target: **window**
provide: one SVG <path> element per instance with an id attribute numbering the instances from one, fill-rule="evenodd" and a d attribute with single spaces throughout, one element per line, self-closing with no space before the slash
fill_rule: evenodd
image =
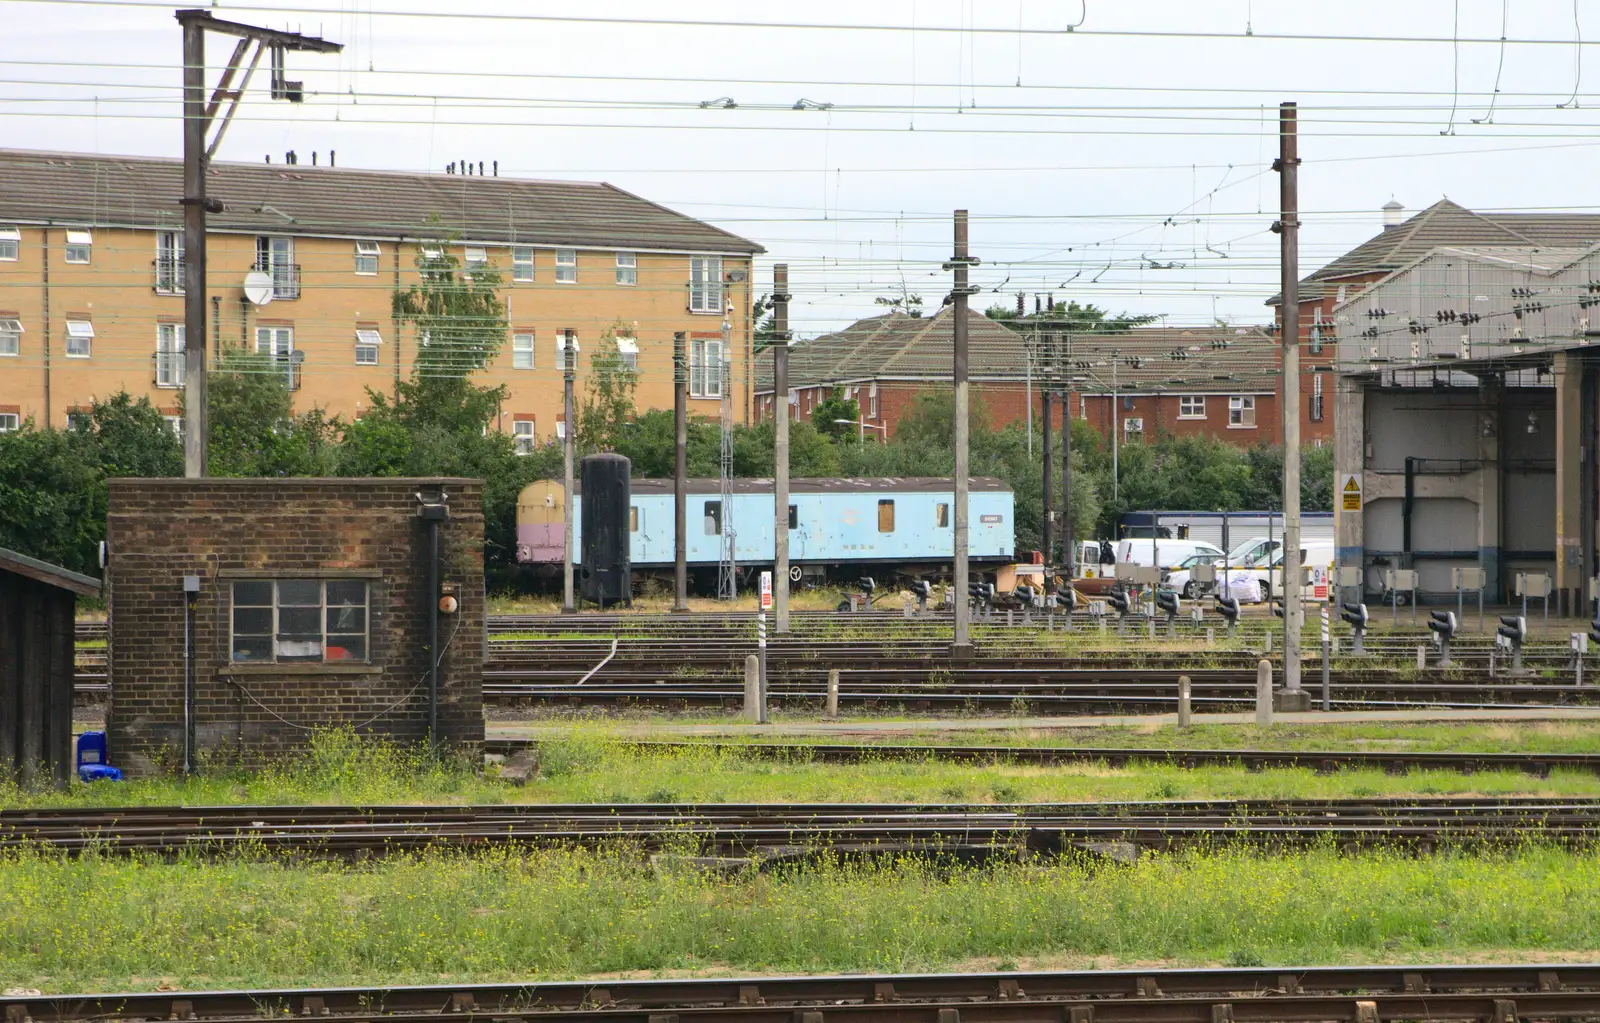
<path id="1" fill-rule="evenodd" d="M 19 413 L 7 412 L 5 413 L 0 413 L 0 433 L 12 432 L 20 429 L 20 417 Z"/>
<path id="2" fill-rule="evenodd" d="M 950 524 L 950 505 L 947 503 L 938 503 L 936 506 L 936 528 L 949 528 Z"/>
<path id="3" fill-rule="evenodd" d="M 21 235 L 19 229 L 15 227 L 0 228 L 0 261 L 15 261 L 19 259 Z"/>
<path id="4" fill-rule="evenodd" d="M 875 382 L 869 385 L 868 397 L 869 399 L 869 408 L 867 418 L 874 419 L 878 418 L 878 390 Z"/>
<path id="5" fill-rule="evenodd" d="M 293 238 L 278 236 L 258 236 L 257 241 L 257 253 L 255 270 L 269 274 L 272 279 L 273 295 L 274 299 L 297 299 L 300 294 L 300 281 L 299 268 L 294 262 Z"/>
<path id="6" fill-rule="evenodd" d="M 256 353 L 269 355 L 289 380 L 290 386 L 294 387 L 293 338 L 293 329 L 288 327 L 258 327 L 256 331 Z"/>
<path id="7" fill-rule="evenodd" d="M 691 341 L 690 356 L 690 397 L 716 398 L 722 395 L 722 375 L 723 365 L 722 344 L 720 339 L 695 339 Z"/>
<path id="8" fill-rule="evenodd" d="M 531 419 L 520 419 L 513 422 L 513 434 L 514 450 L 517 455 L 528 455 L 534 453 L 536 442 L 535 428 L 537 424 Z"/>
<path id="9" fill-rule="evenodd" d="M 616 257 L 616 267 L 615 276 L 617 285 L 632 286 L 637 284 L 637 257 L 635 252 L 617 252 Z"/>
<path id="10" fill-rule="evenodd" d="M 882 533 L 893 533 L 895 526 L 895 502 L 891 499 L 878 500 L 877 507 L 878 531 Z"/>
<path id="11" fill-rule="evenodd" d="M 1313 391 L 1310 412 L 1311 421 L 1322 421 L 1324 417 L 1324 387 L 1322 374 L 1313 374 Z"/>
<path id="12" fill-rule="evenodd" d="M 183 324 L 161 323 L 157 325 L 156 370 L 156 386 L 166 388 L 184 387 L 186 363 L 185 334 L 186 329 Z"/>
<path id="13" fill-rule="evenodd" d="M 722 529 L 722 510 L 720 501 L 706 501 L 704 505 L 704 531 L 706 535 L 721 535 Z"/>
<path id="14" fill-rule="evenodd" d="M 535 369 L 535 333 L 514 333 L 512 337 L 512 356 L 514 369 Z"/>
<path id="15" fill-rule="evenodd" d="M 1201 395 L 1181 395 L 1179 401 L 1179 419 L 1206 419 L 1205 402 L 1205 397 Z"/>
<path id="16" fill-rule="evenodd" d="M 186 268 L 185 263 L 184 236 L 181 232 L 172 231 L 157 233 L 157 248 L 155 290 L 162 294 L 178 295 L 184 293 Z"/>
<path id="17" fill-rule="evenodd" d="M 556 332 L 556 355 L 557 367 L 565 371 L 568 345 L 571 345 L 572 366 L 576 368 L 578 356 L 581 350 L 576 340 L 575 331 L 567 328 Z"/>
<path id="18" fill-rule="evenodd" d="M 7 356 L 14 357 L 20 355 L 21 336 L 24 331 L 19 319 L 0 319 L 0 356 Z"/>
<path id="19" fill-rule="evenodd" d="M 568 249 L 557 249 L 555 255 L 556 269 L 555 274 L 557 283 L 577 283 L 577 255 L 576 250 Z"/>
<path id="20" fill-rule="evenodd" d="M 67 429 L 77 431 L 88 431 L 92 429 L 92 417 L 88 412 L 69 411 L 67 415 Z"/>
<path id="21" fill-rule="evenodd" d="M 558 440 L 565 440 L 567 436 L 566 423 L 563 417 L 557 420 L 555 433 Z"/>
<path id="22" fill-rule="evenodd" d="M 483 269 L 488 266 L 488 256 L 486 248 L 480 247 L 465 247 L 464 252 L 464 268 L 469 271 Z"/>
<path id="23" fill-rule="evenodd" d="M 374 276 L 379 272 L 379 259 L 380 253 L 379 244 L 374 241 L 356 241 L 355 246 L 355 266 L 354 271 L 357 275 Z"/>
<path id="24" fill-rule="evenodd" d="M 532 282 L 534 278 L 534 249 L 530 246 L 514 246 L 512 250 L 512 279 L 517 282 Z"/>
<path id="25" fill-rule="evenodd" d="M 359 365 L 377 365 L 379 361 L 379 347 L 382 342 L 381 334 L 378 329 L 356 329 L 355 363 Z"/>
<path id="26" fill-rule="evenodd" d="M 86 229 L 77 230 L 73 229 L 66 230 L 65 261 L 70 264 L 89 264 L 91 260 L 92 242 L 92 232 Z"/>
<path id="27" fill-rule="evenodd" d="M 180 415 L 164 415 L 163 419 L 167 427 L 178 440 L 182 442 L 184 435 L 184 430 L 183 417 Z"/>
<path id="28" fill-rule="evenodd" d="M 312 580 L 235 581 L 232 585 L 231 660 L 235 662 L 315 662 L 366 661 L 368 655 L 367 582 L 355 580 Z"/>
<path id="29" fill-rule="evenodd" d="M 618 337 L 616 341 L 619 358 L 622 368 L 631 373 L 637 373 L 639 368 L 638 356 L 639 352 L 638 339 L 630 337 Z"/>
<path id="30" fill-rule="evenodd" d="M 1255 398 L 1251 396 L 1234 396 L 1229 398 L 1229 427 L 1252 428 L 1256 426 L 1255 409 Z"/>
<path id="31" fill-rule="evenodd" d="M 1313 323 L 1310 329 L 1309 342 L 1309 350 L 1311 354 L 1321 354 L 1323 349 L 1322 328 L 1322 324 L 1318 323 Z"/>
<path id="32" fill-rule="evenodd" d="M 629 528 L 630 532 L 638 532 L 640 527 L 640 516 L 638 506 L 630 506 L 629 513 Z"/>
<path id="33" fill-rule="evenodd" d="M 91 357 L 92 343 L 95 333 L 91 322 L 83 320 L 67 320 L 66 325 L 66 353 L 67 357 L 86 358 Z"/>
<path id="34" fill-rule="evenodd" d="M 690 294 L 689 308 L 691 312 L 721 315 L 723 311 L 722 292 L 722 261 L 719 256 L 691 257 Z"/>
<path id="35" fill-rule="evenodd" d="M 798 528 L 798 506 L 791 503 L 788 507 L 788 518 L 787 527 L 790 529 Z"/>

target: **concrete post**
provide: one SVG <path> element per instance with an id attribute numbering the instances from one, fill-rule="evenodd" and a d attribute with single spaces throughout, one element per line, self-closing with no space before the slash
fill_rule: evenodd
<path id="1" fill-rule="evenodd" d="M 826 716 L 830 718 L 837 718 L 839 713 L 840 669 L 831 668 L 828 674 L 826 708 Z"/>
<path id="2" fill-rule="evenodd" d="M 790 578 L 789 526 L 790 462 L 788 384 L 789 337 L 788 332 L 788 266 L 777 263 L 774 267 L 774 291 L 772 297 L 774 316 L 774 451 L 775 469 L 774 486 L 775 508 L 774 606 L 776 633 L 788 634 L 790 625 L 789 602 Z"/>
<path id="3" fill-rule="evenodd" d="M 1263 659 L 1258 662 L 1256 708 L 1255 716 L 1257 725 L 1271 725 L 1273 720 L 1272 685 L 1272 666 L 1270 661 Z"/>
<path id="4" fill-rule="evenodd" d="M 744 716 L 747 721 L 759 723 L 762 717 L 759 657 L 751 653 L 745 660 L 745 683 Z"/>
<path id="5" fill-rule="evenodd" d="M 1191 721 L 1191 681 L 1188 676 L 1180 676 L 1178 682 L 1178 698 L 1177 723 L 1180 728 L 1190 727 Z"/>
<path id="6" fill-rule="evenodd" d="M 1418 670 L 1422 670 L 1426 668 L 1426 653 L 1427 647 L 1423 644 L 1419 644 L 1416 648 L 1416 666 Z"/>

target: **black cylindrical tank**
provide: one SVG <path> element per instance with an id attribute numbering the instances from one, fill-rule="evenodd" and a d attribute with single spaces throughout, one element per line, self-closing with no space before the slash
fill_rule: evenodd
<path id="1" fill-rule="evenodd" d="M 630 551 L 631 525 L 631 461 L 623 455 L 603 453 L 582 458 L 580 468 L 581 522 L 581 564 L 579 576 L 580 597 L 601 607 L 631 602 L 631 574 Z"/>

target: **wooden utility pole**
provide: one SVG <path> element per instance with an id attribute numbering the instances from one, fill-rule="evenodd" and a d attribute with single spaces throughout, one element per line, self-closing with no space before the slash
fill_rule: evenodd
<path id="1" fill-rule="evenodd" d="M 185 477 L 198 478 L 206 476 L 207 422 L 206 305 L 207 268 L 206 213 L 221 212 L 221 204 L 206 198 L 206 170 L 227 129 L 264 51 L 270 51 L 272 68 L 271 98 L 300 102 L 304 96 L 301 84 L 283 79 L 285 51 L 341 52 L 342 45 L 298 33 L 282 32 L 217 19 L 206 9 L 189 9 L 175 13 L 183 32 L 183 74 L 184 228 L 183 275 L 185 324 L 184 433 Z M 234 36 L 240 39 L 208 103 L 205 92 L 205 33 L 209 31 Z M 254 54 L 238 86 L 233 85 L 253 44 Z M 207 137 L 214 122 L 218 126 L 208 145 Z"/>
<path id="2" fill-rule="evenodd" d="M 1297 108 L 1295 103 L 1280 104 L 1280 155 L 1275 168 L 1280 172 L 1281 310 L 1283 469 L 1282 474 L 1284 515 L 1282 577 L 1284 624 L 1284 671 L 1285 691 L 1300 693 L 1301 610 L 1300 515 L 1300 438 L 1298 252 Z"/>
<path id="3" fill-rule="evenodd" d="M 687 461 L 688 341 L 686 332 L 675 332 L 674 337 L 674 412 L 675 434 L 674 501 L 674 595 L 673 612 L 683 613 L 688 611 L 686 550 L 687 544 Z"/>
<path id="4" fill-rule="evenodd" d="M 788 350 L 790 338 L 788 327 L 788 269 L 786 264 L 775 264 L 774 269 L 774 288 L 772 299 L 775 329 L 772 341 L 774 360 L 773 394 L 775 439 L 775 478 L 774 482 L 775 516 L 774 612 L 776 634 L 789 633 L 789 502 L 790 468 L 788 388 Z"/>
<path id="5" fill-rule="evenodd" d="M 968 282 L 968 269 L 979 262 L 969 256 L 968 210 L 954 211 L 954 250 L 952 260 L 943 267 L 954 271 L 954 285 L 952 291 L 953 335 L 954 425 L 954 584 L 955 588 L 953 652 L 957 657 L 970 654 L 968 587 L 969 583 L 968 553 L 969 533 L 969 419 L 970 401 L 968 377 L 968 302 L 971 292 Z"/>

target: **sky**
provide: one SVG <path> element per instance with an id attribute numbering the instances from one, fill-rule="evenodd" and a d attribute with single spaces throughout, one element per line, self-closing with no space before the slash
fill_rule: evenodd
<path id="1" fill-rule="evenodd" d="M 952 210 L 969 209 L 978 308 L 1037 293 L 1160 318 L 1169 325 L 1265 322 L 1278 281 L 1276 104 L 1300 104 L 1302 275 L 1379 232 L 1382 205 L 1393 198 L 1413 212 L 1445 197 L 1477 210 L 1594 210 L 1600 111 L 1600 4 L 1533 0 L 1349 0 L 1343 3 L 1235 0 L 879 0 L 811 3 L 500 0 L 220 0 L 215 16 L 320 35 L 346 45 L 341 55 L 289 54 L 290 77 L 305 81 L 305 103 L 272 102 L 259 74 L 217 158 L 251 162 L 337 150 L 339 166 L 440 173 L 453 160 L 498 161 L 500 175 L 604 180 L 765 245 L 758 285 L 778 260 L 791 266 L 793 330 L 808 337 L 881 310 L 874 299 L 912 293 L 934 309 L 948 290 Z M 180 33 L 171 7 L 130 0 L 0 0 L 0 137 L 6 147 L 169 157 L 180 156 Z M 211 36 L 207 63 L 224 62 L 231 41 Z"/>

